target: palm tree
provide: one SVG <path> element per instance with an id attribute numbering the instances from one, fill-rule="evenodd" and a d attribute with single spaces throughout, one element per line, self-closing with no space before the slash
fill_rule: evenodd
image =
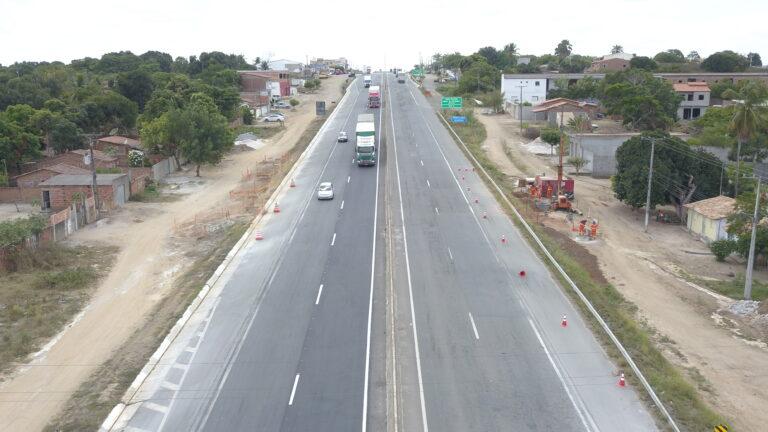
<path id="1" fill-rule="evenodd" d="M 611 50 L 611 54 L 616 54 L 623 53 L 624 51 L 622 46 L 620 45 L 614 45 Z"/>
<path id="2" fill-rule="evenodd" d="M 742 145 L 753 136 L 761 123 L 765 121 L 765 112 L 766 108 L 763 104 L 768 98 L 768 88 L 764 83 L 756 81 L 749 81 L 738 91 L 730 89 L 723 93 L 723 99 L 730 99 L 738 102 L 729 126 L 730 131 L 736 135 L 737 139 L 737 165 L 734 196 L 738 196 L 738 189 L 740 173 L 740 153 Z"/>

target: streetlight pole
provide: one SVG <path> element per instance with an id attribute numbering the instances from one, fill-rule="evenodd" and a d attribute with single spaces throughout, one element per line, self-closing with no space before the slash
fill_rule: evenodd
<path id="1" fill-rule="evenodd" d="M 645 209 L 645 217 L 644 232 L 648 233 L 648 229 L 650 210 L 651 192 L 652 186 L 652 181 L 653 167 L 655 144 L 655 139 L 651 139 L 651 150 L 649 166 L 649 172 L 647 186 L 647 195 Z"/>
<path id="2" fill-rule="evenodd" d="M 522 135 L 523 127 L 523 88 L 528 86 L 518 85 L 519 86 L 514 86 L 520 88 L 520 97 L 519 102 L 520 112 L 520 116 L 519 120 L 520 124 L 520 132 Z"/>
<path id="3" fill-rule="evenodd" d="M 757 175 L 757 183 L 755 203 L 755 207 L 753 216 L 751 237 L 747 268 L 745 279 L 744 296 L 745 301 L 751 299 L 752 284 L 756 237 L 756 231 L 759 220 L 760 191 L 761 181 L 761 177 Z"/>

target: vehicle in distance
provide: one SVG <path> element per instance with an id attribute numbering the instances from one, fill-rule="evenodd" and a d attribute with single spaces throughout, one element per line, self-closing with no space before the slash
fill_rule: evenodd
<path id="1" fill-rule="evenodd" d="M 374 114 L 359 114 L 356 129 L 355 157 L 358 166 L 372 166 L 376 164 L 375 131 Z"/>
<path id="2" fill-rule="evenodd" d="M 286 102 L 282 101 L 278 101 L 280 102 L 276 102 L 273 106 L 273 108 L 280 109 L 288 109 L 292 108 L 291 105 Z"/>
<path id="3" fill-rule="evenodd" d="M 356 76 L 355 72 L 350 72 L 348 75 L 348 77 L 354 77 Z"/>
<path id="4" fill-rule="evenodd" d="M 365 75 L 364 78 L 364 84 L 365 88 L 369 88 L 371 84 L 372 80 L 371 75 Z"/>
<path id="5" fill-rule="evenodd" d="M 405 78 L 401 76 L 399 76 L 398 79 L 398 83 L 405 83 Z"/>
<path id="6" fill-rule="evenodd" d="M 333 187 L 331 182 L 323 182 L 319 184 L 317 196 L 318 200 L 324 200 L 333 199 L 334 197 Z"/>
<path id="7" fill-rule="evenodd" d="M 263 122 L 281 122 L 285 121 L 285 117 L 281 114 L 277 113 L 271 113 L 264 117 Z"/>
<path id="8" fill-rule="evenodd" d="M 342 131 L 340 131 L 337 140 L 339 142 L 348 142 L 348 138 L 346 132 Z"/>

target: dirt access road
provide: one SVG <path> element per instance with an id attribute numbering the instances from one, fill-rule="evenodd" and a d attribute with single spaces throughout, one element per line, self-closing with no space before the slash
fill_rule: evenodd
<path id="1" fill-rule="evenodd" d="M 108 277 L 101 283 L 87 307 L 71 326 L 61 333 L 54 344 L 38 354 L 31 363 L 22 366 L 0 386 L 0 431 L 40 431 L 57 413 L 73 392 L 101 364 L 137 329 L 141 328 L 147 313 L 165 296 L 172 294 L 175 277 L 187 269 L 192 259 L 184 254 L 195 241 L 194 230 L 197 221 L 226 217 L 242 211 L 243 206 L 230 200 L 229 192 L 241 184 L 244 172 L 255 169 L 257 162 L 273 157 L 278 158 L 292 148 L 315 116 L 315 100 L 325 100 L 327 104 L 340 99 L 343 76 L 326 79 L 317 93 L 297 96 L 301 103 L 296 110 L 287 112 L 286 129 L 269 139 L 258 150 L 230 153 L 219 166 L 202 168 L 200 179 L 194 177 L 194 169 L 173 176 L 168 180 L 180 186 L 178 192 L 186 193 L 177 201 L 162 203 L 127 203 L 125 207 L 95 224 L 74 234 L 69 241 L 75 243 L 105 243 L 120 246 L 120 252 Z"/>
<path id="2" fill-rule="evenodd" d="M 734 329 L 723 325 L 721 309 L 733 303 L 730 299 L 697 288 L 679 276 L 680 269 L 700 277 L 727 278 L 726 274 L 744 272 L 740 265 L 715 262 L 705 245 L 689 236 L 680 226 L 652 223 L 647 234 L 642 231 L 643 213 L 635 212 L 615 199 L 608 180 L 578 176 L 576 182 L 576 205 L 585 214 L 598 219 L 602 233 L 598 241 L 584 245 L 597 257 L 604 275 L 629 300 L 638 306 L 640 317 L 659 332 L 656 338 L 668 358 L 685 369 L 706 400 L 718 411 L 732 419 L 737 430 L 763 431 L 768 420 L 768 354 L 765 344 L 738 337 Z M 477 116 L 486 128 L 488 136 L 484 149 L 505 173 L 512 176 L 530 176 L 537 173 L 556 175 L 557 160 L 548 156 L 536 156 L 524 149 L 520 143 L 529 141 L 519 135 L 519 124 L 508 115 L 481 115 L 478 110 Z M 546 220 L 545 224 L 563 232 L 570 232 L 570 225 L 560 213 Z"/>

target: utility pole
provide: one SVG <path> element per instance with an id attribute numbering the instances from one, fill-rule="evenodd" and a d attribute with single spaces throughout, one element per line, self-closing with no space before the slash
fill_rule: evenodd
<path id="1" fill-rule="evenodd" d="M 722 195 L 723 193 L 723 177 L 725 165 L 725 163 L 724 162 L 721 166 L 720 182 L 719 195 Z"/>
<path id="2" fill-rule="evenodd" d="M 737 139 L 737 166 L 735 180 L 734 199 L 738 196 L 739 183 L 740 171 L 740 153 L 742 141 L 740 135 Z"/>
<path id="3" fill-rule="evenodd" d="M 761 177 L 757 175 L 757 186 L 756 191 L 755 206 L 752 224 L 752 228 L 748 261 L 747 269 L 745 278 L 744 297 L 745 300 L 751 300 L 752 283 L 756 237 L 756 231 L 759 220 L 760 192 Z"/>
<path id="4" fill-rule="evenodd" d="M 645 221 L 644 232 L 648 233 L 648 227 L 650 211 L 651 192 L 652 186 L 652 181 L 653 167 L 655 144 L 655 139 L 651 139 L 651 149 L 648 180 L 647 187 L 647 196 L 645 210 Z"/>
<path id="5" fill-rule="evenodd" d="M 523 88 L 528 86 L 518 85 L 519 86 L 514 86 L 520 88 L 520 97 L 519 102 L 520 112 L 520 116 L 519 120 L 520 124 L 520 132 L 522 135 L 523 127 Z"/>
<path id="6" fill-rule="evenodd" d="M 94 152 L 93 147 L 93 138 L 89 138 L 89 148 L 90 164 L 92 176 L 92 192 L 94 199 L 95 208 L 97 219 L 99 214 L 100 201 L 98 195 L 97 178 L 97 174 L 95 164 Z"/>

